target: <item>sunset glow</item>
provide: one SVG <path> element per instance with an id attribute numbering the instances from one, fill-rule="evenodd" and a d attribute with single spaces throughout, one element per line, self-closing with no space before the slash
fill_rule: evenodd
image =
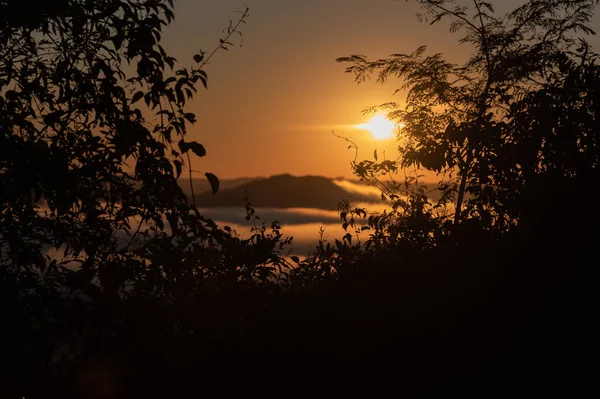
<path id="1" fill-rule="evenodd" d="M 389 139 L 394 137 L 394 131 L 396 127 L 395 123 L 389 120 L 383 115 L 376 115 L 370 119 L 369 122 L 357 126 L 358 128 L 370 131 L 374 138 L 378 140 L 382 140 Z"/>

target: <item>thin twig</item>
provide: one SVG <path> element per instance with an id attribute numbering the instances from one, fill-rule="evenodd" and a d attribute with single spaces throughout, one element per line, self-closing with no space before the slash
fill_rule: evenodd
<path id="1" fill-rule="evenodd" d="M 237 33 L 240 25 L 245 22 L 245 21 L 249 15 L 249 7 L 246 7 L 240 18 L 234 26 L 230 25 L 228 29 L 228 35 L 223 39 L 219 39 L 220 41 L 218 46 L 214 48 L 207 58 L 204 59 L 202 63 L 200 63 L 197 69 L 200 70 L 207 64 L 218 51 L 222 49 L 227 49 L 224 47 L 233 34 Z M 190 187 L 192 199 L 192 206 L 196 208 L 195 196 L 192 177 L 191 158 L 188 151 L 186 153 L 188 161 L 188 168 L 190 183 Z"/>
<path id="2" fill-rule="evenodd" d="M 346 137 L 336 134 L 335 131 L 332 130 L 332 134 L 336 137 L 345 141 L 351 144 L 352 148 L 353 146 L 355 150 L 355 157 L 353 162 L 356 163 L 358 156 L 358 145 L 354 142 Z"/>
<path id="3" fill-rule="evenodd" d="M 232 29 L 231 24 L 228 30 L 228 35 L 224 39 L 220 39 L 220 43 L 199 66 L 198 69 L 200 69 L 207 64 L 210 60 L 219 50 L 224 48 L 224 46 L 233 35 L 238 31 L 238 27 L 243 23 L 245 23 L 245 21 L 249 16 L 249 8 L 247 5 L 240 18 Z"/>

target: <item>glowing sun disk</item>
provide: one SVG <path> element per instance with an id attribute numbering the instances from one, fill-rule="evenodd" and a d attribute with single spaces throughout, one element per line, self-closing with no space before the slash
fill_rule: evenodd
<path id="1" fill-rule="evenodd" d="M 396 127 L 395 123 L 389 120 L 383 115 L 377 115 L 372 118 L 365 124 L 357 125 L 357 128 L 369 130 L 375 139 L 382 140 L 392 138 L 394 137 L 394 131 Z"/>

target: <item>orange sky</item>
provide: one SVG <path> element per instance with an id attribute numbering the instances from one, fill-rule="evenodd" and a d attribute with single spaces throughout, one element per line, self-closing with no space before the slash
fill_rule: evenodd
<path id="1" fill-rule="evenodd" d="M 407 53 L 424 44 L 433 52 L 443 52 L 449 59 L 459 61 L 470 51 L 468 47 L 456 44 L 457 35 L 450 35 L 445 24 L 430 26 L 415 19 L 418 8 L 413 1 L 369 0 L 177 0 L 175 22 L 165 33 L 164 46 L 185 65 L 191 65 L 191 56 L 200 49 L 212 50 L 230 19 L 235 19 L 247 3 L 252 13 L 243 29 L 243 46 L 219 53 L 206 68 L 209 76 L 209 91 L 200 90 L 189 109 L 198 116 L 198 123 L 190 129 L 190 140 L 197 140 L 206 146 L 208 157 L 194 161 L 194 169 L 213 172 L 222 178 L 290 173 L 296 175 L 353 176 L 349 164 L 354 155 L 346 143 L 332 135 L 332 130 L 355 141 L 360 147 L 359 159 L 370 158 L 375 147 L 392 157 L 396 154 L 394 140 L 375 141 L 368 131 L 353 129 L 348 126 L 365 122 L 369 119 L 360 112 L 366 107 L 391 100 L 400 101 L 402 96 L 391 97 L 396 87 L 393 82 L 383 86 L 370 82 L 356 86 L 351 75 L 344 74 L 344 65 L 334 62 L 337 57 L 358 53 L 375 58 L 394 53 Z M 519 0 L 494 1 L 499 10 L 506 10 L 524 2 Z"/>

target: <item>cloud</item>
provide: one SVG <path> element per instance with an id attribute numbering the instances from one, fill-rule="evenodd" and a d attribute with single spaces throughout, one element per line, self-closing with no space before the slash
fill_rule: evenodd
<path id="1" fill-rule="evenodd" d="M 310 223 L 336 223 L 340 221 L 339 215 L 336 211 L 332 211 L 310 208 L 256 208 L 256 215 L 268 222 L 278 221 L 282 224 L 287 225 L 294 225 Z M 246 212 L 245 208 L 239 207 L 221 207 L 219 208 L 209 208 L 201 209 L 201 213 L 206 217 L 226 223 L 231 223 L 249 226 L 254 223 L 245 220 Z"/>
<path id="2" fill-rule="evenodd" d="M 371 201 L 377 203 L 381 202 L 381 191 L 375 187 L 365 184 L 361 184 L 357 183 L 347 180 L 333 180 L 334 184 L 345 190 L 349 194 L 359 194 L 366 201 Z"/>

